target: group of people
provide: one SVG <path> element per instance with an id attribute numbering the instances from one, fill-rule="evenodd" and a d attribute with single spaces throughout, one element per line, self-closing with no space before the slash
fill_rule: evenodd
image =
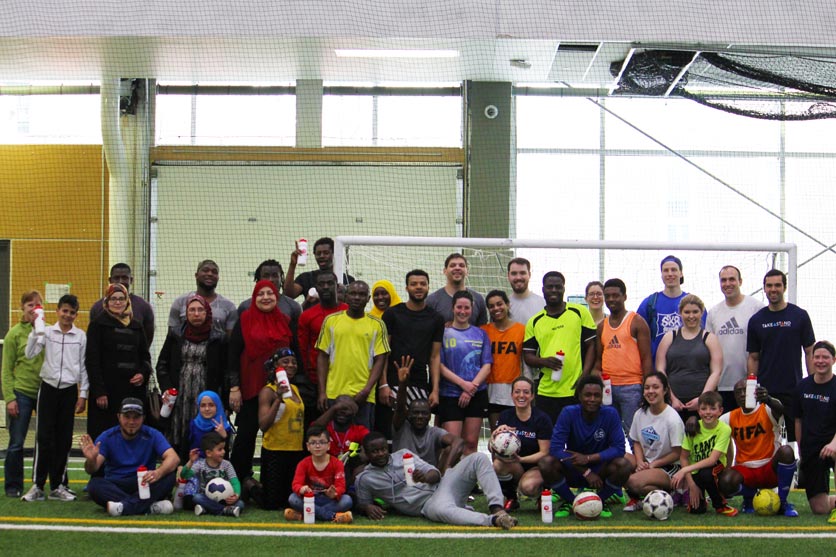
<path id="1" fill-rule="evenodd" d="M 72 437 L 73 413 L 88 411 L 87 433 L 81 440 L 90 497 L 113 515 L 172 512 L 171 492 L 180 483 L 185 507 L 195 512 L 239 516 L 245 502 L 283 511 L 286 520 L 301 520 L 304 497 L 314 495 L 317 520 L 351 523 L 352 508 L 376 520 L 393 511 L 453 524 L 513 527 L 520 494 L 537 498 L 545 487 L 560 499 L 555 516 L 569 516 L 576 488 L 597 490 L 608 517 L 613 503 L 622 500 L 626 512 L 639 509 L 642 496 L 655 489 L 669 490 L 692 513 L 706 512 L 708 496 L 717 514 L 736 515 L 727 499 L 741 493 L 744 512 L 751 512 L 756 489 L 777 487 L 785 516 L 798 516 L 786 497 L 796 471 L 795 451 L 782 443 L 781 424 L 787 423 L 787 438 L 799 441 L 800 471 L 813 513 L 836 513 L 828 488 L 836 450 L 836 413 L 832 372 L 836 350 L 826 340 L 816 343 L 808 313 L 783 299 L 787 276 L 773 269 L 763 278 L 768 307 L 741 293 L 741 272 L 730 264 L 719 271 L 724 301 L 707 312 L 700 298 L 682 291 L 682 260 L 672 255 L 661 260 L 663 290 L 644 298 L 636 312 L 626 310 L 627 286 L 618 278 L 586 285 L 586 305 L 564 300 L 566 280 L 558 271 L 544 273 L 541 296 L 530 291 L 531 265 L 525 258 L 513 258 L 507 266 L 510 293 L 494 289 L 484 296 L 467 286 L 468 261 L 460 252 L 449 255 L 444 264 L 445 285 L 431 293 L 429 273 L 416 268 L 405 275 L 405 302 L 390 281 L 366 282 L 333 272 L 333 240 L 321 237 L 312 248 L 318 269 L 295 275 L 300 249 L 293 250 L 287 274 L 275 259 L 258 265 L 252 297 L 237 306 L 216 291 L 220 271 L 214 260 L 201 261 L 195 274 L 196 288 L 172 302 L 165 341 L 154 370 L 149 351 L 154 332 L 153 309 L 130 291 L 132 276 L 127 264 L 113 266 L 104 298 L 94 305 L 86 335 L 73 324 L 79 301 L 69 294 L 58 301 L 56 325 L 38 329 L 40 294 L 28 291 L 21 299 L 22 320 L 6 336 L 3 357 L 3 392 L 10 418 L 10 444 L 6 460 L 6 495 L 29 501 L 77 498 L 67 485 L 65 468 Z M 511 431 L 521 440 L 520 452 L 509 457 L 478 452 L 479 433 L 487 417 L 494 436 Z M 39 410 L 34 484 L 23 494 L 22 443 L 34 406 Z M 203 495 L 209 480 L 220 477 L 229 481 L 235 494 L 219 503 Z M 171 416 L 164 418 L 154 412 L 155 383 L 161 392 L 178 391 Z M 466 505 L 477 484 L 486 496 L 490 513 L 478 513 Z M 756 407 L 744 407 L 746 378 L 751 373 L 758 379 Z M 139 499 L 135 471 L 144 465 L 152 498 Z M 253 462 L 258 432 L 262 432 L 260 475 L 255 479 Z M 810 376 L 802 380 L 802 353 Z"/>

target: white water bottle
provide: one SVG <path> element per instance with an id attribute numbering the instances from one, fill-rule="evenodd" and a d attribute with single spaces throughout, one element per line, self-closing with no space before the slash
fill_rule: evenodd
<path id="1" fill-rule="evenodd" d="M 160 416 L 164 418 L 168 418 L 171 414 L 176 401 L 178 395 L 178 391 L 174 388 L 170 388 L 164 393 L 162 401 L 162 405 L 160 411 Z"/>
<path id="2" fill-rule="evenodd" d="M 279 387 L 283 386 L 288 388 L 288 390 L 281 393 L 282 398 L 289 398 L 293 395 L 290 389 L 289 391 L 290 386 L 288 377 L 286 371 L 283 367 L 279 366 L 275 368 L 275 375 L 276 383 Z"/>
<path id="3" fill-rule="evenodd" d="M 150 485 L 144 482 L 145 477 L 148 471 L 146 467 L 143 465 L 137 468 L 137 474 L 138 494 L 139 498 L 145 500 L 150 499 L 151 495 L 150 489 Z"/>
<path id="4" fill-rule="evenodd" d="M 551 375 L 551 380 L 556 383 L 560 381 L 562 377 L 563 368 L 561 364 L 561 368 L 556 370 L 552 370 Z M 555 357 L 557 359 L 563 364 L 565 359 L 564 351 L 560 350 L 556 352 Z"/>
<path id="5" fill-rule="evenodd" d="M 404 453 L 403 458 L 403 465 L 406 482 L 408 486 L 414 486 L 415 482 L 413 477 L 414 469 L 414 456 L 410 453 Z"/>
<path id="6" fill-rule="evenodd" d="M 550 490 L 547 489 L 542 491 L 541 496 L 541 517 L 543 523 L 553 523 L 553 518 L 552 495 Z"/>
<path id="7" fill-rule="evenodd" d="M 305 266 L 307 262 L 308 254 L 308 248 L 307 241 L 304 237 L 297 240 L 297 249 L 300 253 L 297 257 L 297 265 L 301 266 Z"/>
<path id="8" fill-rule="evenodd" d="M 756 397 L 757 379 L 755 375 L 750 373 L 747 377 L 746 383 L 745 394 L 745 407 L 748 409 L 754 409 L 757 404 Z"/>
<path id="9" fill-rule="evenodd" d="M 608 374 L 602 373 L 601 377 L 603 382 L 603 391 L 602 404 L 608 406 L 612 405 L 612 386 L 610 378 Z"/>
<path id="10" fill-rule="evenodd" d="M 178 476 L 177 481 L 177 488 L 173 500 L 173 508 L 176 510 L 182 510 L 183 506 L 183 501 L 188 480 L 185 479 Z"/>
<path id="11" fill-rule="evenodd" d="M 304 524 L 315 524 L 315 501 L 313 493 L 309 492 L 304 496 L 303 506 L 304 508 Z"/>
<path id="12" fill-rule="evenodd" d="M 44 310 L 42 306 L 39 305 L 34 308 L 34 312 L 36 316 L 33 325 L 36 334 L 41 336 L 45 334 L 46 327 L 44 317 Z"/>

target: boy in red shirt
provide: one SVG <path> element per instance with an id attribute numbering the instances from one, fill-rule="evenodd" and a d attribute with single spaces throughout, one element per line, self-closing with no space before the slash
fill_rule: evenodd
<path id="1" fill-rule="evenodd" d="M 351 512 L 352 500 L 346 493 L 346 485 L 344 467 L 341 461 L 328 452 L 331 442 L 327 429 L 314 425 L 306 433 L 306 446 L 311 455 L 302 460 L 297 467 L 292 484 L 293 491 L 288 500 L 290 507 L 285 509 L 284 514 L 286 520 L 291 521 L 303 520 L 304 496 L 312 494 L 315 500 L 315 519 L 342 524 L 349 524 L 354 520 Z"/>

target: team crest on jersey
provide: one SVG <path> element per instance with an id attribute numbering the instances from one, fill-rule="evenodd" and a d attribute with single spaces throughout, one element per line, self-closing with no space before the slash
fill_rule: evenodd
<path id="1" fill-rule="evenodd" d="M 597 442 L 603 441 L 606 437 L 606 433 L 601 427 L 594 432 L 593 437 Z"/>
<path id="2" fill-rule="evenodd" d="M 660 436 L 651 425 L 641 430 L 642 437 L 648 445 L 652 447 L 654 443 L 660 440 Z"/>
<path id="3" fill-rule="evenodd" d="M 677 329 L 682 326 L 682 322 L 678 313 L 673 313 L 669 314 L 657 314 L 657 336 L 662 336 L 669 331 Z"/>

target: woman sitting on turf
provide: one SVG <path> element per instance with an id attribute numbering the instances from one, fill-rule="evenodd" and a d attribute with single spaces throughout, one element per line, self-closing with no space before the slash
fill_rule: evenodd
<path id="1" fill-rule="evenodd" d="M 633 454 L 624 456 L 634 466 L 634 471 L 627 480 L 626 489 L 631 498 L 622 511 L 629 512 L 641 510 L 643 496 L 654 490 L 663 490 L 668 491 L 672 488 L 670 478 L 680 469 L 679 460 L 684 430 L 684 425 L 678 414 L 670 405 L 670 391 L 667 378 L 662 372 L 654 371 L 646 376 L 643 383 L 643 396 L 640 409 L 635 412 L 629 435 L 633 448 Z"/>

